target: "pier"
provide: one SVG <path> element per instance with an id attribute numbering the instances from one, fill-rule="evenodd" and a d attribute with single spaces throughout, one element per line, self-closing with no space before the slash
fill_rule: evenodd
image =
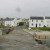
<path id="1" fill-rule="evenodd" d="M 48 39 L 49 41 L 50 39 L 50 32 L 46 32 L 48 31 L 44 32 L 38 32 L 34 33 L 33 38 L 34 36 L 34 39 L 40 43 L 46 43 Z"/>

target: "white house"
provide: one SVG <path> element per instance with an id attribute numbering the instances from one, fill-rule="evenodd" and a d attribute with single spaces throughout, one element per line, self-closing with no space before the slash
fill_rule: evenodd
<path id="1" fill-rule="evenodd" d="M 45 24 L 46 27 L 50 27 L 50 17 L 45 17 L 47 16 L 41 17 L 35 17 L 33 16 L 29 18 L 29 27 L 43 27 Z"/>
<path id="2" fill-rule="evenodd" d="M 44 19 L 44 24 L 46 27 L 50 27 L 50 17 L 47 17 L 47 15 Z"/>
<path id="3" fill-rule="evenodd" d="M 10 19 L 5 19 L 5 26 L 17 26 L 18 23 L 22 21 L 21 17 L 18 21 L 18 18 L 8 18 Z"/>

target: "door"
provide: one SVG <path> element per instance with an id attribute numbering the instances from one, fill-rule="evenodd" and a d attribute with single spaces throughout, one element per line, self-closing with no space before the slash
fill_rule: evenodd
<path id="1" fill-rule="evenodd" d="M 37 23 L 36 26 L 37 28 Z"/>

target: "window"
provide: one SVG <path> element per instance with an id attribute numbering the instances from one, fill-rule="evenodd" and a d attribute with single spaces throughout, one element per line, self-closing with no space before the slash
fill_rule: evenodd
<path id="1" fill-rule="evenodd" d="M 20 18 L 17 18 L 17 20 L 20 20 Z"/>
<path id="2" fill-rule="evenodd" d="M 7 23 L 7 22 L 6 21 L 6 23 Z"/>
<path id="3" fill-rule="evenodd" d="M 32 21 L 33 23 L 33 20 Z"/>
<path id="4" fill-rule="evenodd" d="M 15 22 L 14 23 L 15 25 Z"/>
<path id="5" fill-rule="evenodd" d="M 33 22 L 32 25 L 33 27 Z"/>
<path id="6" fill-rule="evenodd" d="M 46 25 L 49 26 L 49 24 Z"/>
<path id="7" fill-rule="evenodd" d="M 35 21 L 38 22 L 38 20 Z"/>
<path id="8" fill-rule="evenodd" d="M 46 22 L 49 23 L 49 21 Z"/>
<path id="9" fill-rule="evenodd" d="M 41 24 L 38 25 L 41 26 Z"/>
<path id="10" fill-rule="evenodd" d="M 40 21 L 43 22 L 43 20 Z"/>

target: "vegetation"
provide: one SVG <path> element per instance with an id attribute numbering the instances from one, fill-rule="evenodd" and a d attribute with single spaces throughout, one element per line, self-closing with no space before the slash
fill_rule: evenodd
<path id="1" fill-rule="evenodd" d="M 9 17 L 6 17 L 6 19 L 9 19 Z"/>
<path id="2" fill-rule="evenodd" d="M 24 24 L 24 22 L 20 22 L 19 25 L 19 26 L 23 26 Z"/>
<path id="3" fill-rule="evenodd" d="M 47 26 L 44 25 L 43 27 L 45 28 Z"/>
<path id="4" fill-rule="evenodd" d="M 44 28 L 30 28 L 34 30 L 37 29 L 45 31 L 50 31 L 50 28 L 45 27 L 47 28 L 42 27 Z M 29 28 L 24 28 L 27 29 Z"/>
<path id="5" fill-rule="evenodd" d="M 7 26 L 0 26 L 0 28 L 10 28 Z"/>
<path id="6" fill-rule="evenodd" d="M 29 25 L 25 25 L 28 27 L 29 27 Z"/>

